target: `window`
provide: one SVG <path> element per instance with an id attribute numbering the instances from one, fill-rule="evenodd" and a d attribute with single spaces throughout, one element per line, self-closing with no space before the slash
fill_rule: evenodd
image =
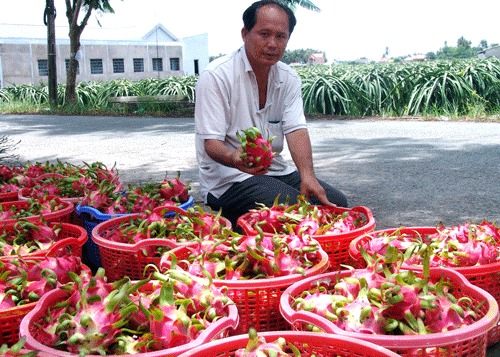
<path id="1" fill-rule="evenodd" d="M 41 59 L 39 60 L 38 61 L 38 66 L 39 76 L 48 76 L 49 72 L 48 67 L 48 60 L 46 59 Z"/>
<path id="2" fill-rule="evenodd" d="M 179 58 L 170 58 L 170 68 L 172 71 L 176 71 L 180 70 L 180 62 Z"/>
<path id="3" fill-rule="evenodd" d="M 113 73 L 123 73 L 125 72 L 124 65 L 124 59 L 113 59 Z"/>
<path id="4" fill-rule="evenodd" d="M 102 59 L 90 59 L 91 74 L 103 74 L 103 64 Z"/>
<path id="5" fill-rule="evenodd" d="M 152 59 L 153 71 L 163 71 L 163 65 L 162 58 L 154 58 Z"/>
<path id="6" fill-rule="evenodd" d="M 65 63 L 66 73 L 68 73 L 69 69 L 69 65 L 70 61 L 69 59 L 65 59 Z M 80 74 L 79 67 L 79 63 L 77 60 L 77 66 L 76 73 L 79 74 Z"/>
<path id="7" fill-rule="evenodd" d="M 134 72 L 144 72 L 144 59 L 142 58 L 134 58 L 133 60 L 133 64 Z"/>

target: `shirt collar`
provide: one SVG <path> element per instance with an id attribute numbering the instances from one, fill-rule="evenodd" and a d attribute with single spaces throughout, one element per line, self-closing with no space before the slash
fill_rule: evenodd
<path id="1" fill-rule="evenodd" d="M 278 65 L 276 64 L 272 66 L 271 65 L 270 74 L 269 72 L 270 79 L 270 83 L 274 83 L 278 88 L 280 85 L 281 81 L 279 77 Z M 243 46 L 238 50 L 241 54 L 241 56 L 244 66 L 245 72 L 253 72 L 253 70 L 246 54 L 246 52 L 244 46 Z"/>

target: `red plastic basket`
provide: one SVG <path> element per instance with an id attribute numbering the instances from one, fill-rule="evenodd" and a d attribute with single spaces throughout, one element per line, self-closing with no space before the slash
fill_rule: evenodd
<path id="1" fill-rule="evenodd" d="M 107 237 L 107 235 L 117 229 L 119 226 L 137 218 L 140 214 L 133 214 L 128 216 L 113 218 L 98 224 L 92 231 L 92 240 L 98 248 L 102 267 L 106 270 L 106 274 L 109 281 L 113 281 L 121 279 L 126 276 L 133 280 L 143 279 L 147 265 L 152 264 L 159 267 L 161 257 L 152 255 L 147 253 L 147 248 L 155 248 L 160 246 L 172 249 L 184 244 L 161 238 L 145 239 L 134 244 L 129 244 L 111 241 Z M 169 207 L 169 212 L 173 212 L 185 215 L 186 211 L 177 207 Z M 223 217 L 219 217 L 219 221 L 231 230 L 231 222 Z M 162 208 L 158 207 L 155 211 Z"/>
<path id="2" fill-rule="evenodd" d="M 0 193 L 0 202 L 18 201 L 19 200 L 18 195 L 18 191 L 11 191 L 13 192 L 8 192 Z"/>
<path id="3" fill-rule="evenodd" d="M 327 207 L 327 209 L 332 211 L 336 214 L 341 214 L 348 211 L 353 211 L 361 213 L 365 218 L 366 223 L 362 226 L 351 231 L 339 234 L 325 235 L 311 235 L 311 237 L 318 241 L 329 257 L 330 263 L 328 270 L 331 271 L 336 271 L 341 269 L 341 265 L 350 265 L 352 264 L 349 253 L 349 245 L 352 240 L 366 233 L 374 230 L 376 225 L 375 220 L 371 211 L 369 208 L 362 206 L 358 206 L 351 208 L 332 207 Z M 259 233 L 247 222 L 251 214 L 252 213 L 247 213 L 238 218 L 237 224 L 241 227 L 246 234 L 254 235 Z M 274 233 L 263 233 L 267 235 L 274 235 Z"/>
<path id="4" fill-rule="evenodd" d="M 21 256 L 24 258 L 51 256 L 56 256 L 63 252 L 68 252 L 71 254 L 82 258 L 82 248 L 88 238 L 86 230 L 83 227 L 63 222 L 65 223 L 61 223 L 61 229 L 58 236 L 59 239 L 51 246 L 47 250 L 43 250 Z M 13 228 L 14 224 L 11 223 L 1 227 L 2 231 L 4 229 L 8 230 Z M 12 256 L 0 256 L 0 260 L 9 260 L 13 258 Z M 53 225 L 59 224 L 55 222 L 50 223 Z"/>
<path id="5" fill-rule="evenodd" d="M 71 356 L 78 357 L 78 355 L 58 350 L 40 343 L 37 339 L 38 330 L 35 322 L 45 315 L 46 311 L 57 302 L 63 301 L 68 297 L 68 293 L 60 289 L 58 289 L 48 293 L 41 298 L 36 306 L 23 318 L 19 327 L 19 336 L 26 336 L 26 347 L 32 349 L 47 353 L 53 356 Z M 191 349 L 216 339 L 227 337 L 229 331 L 235 328 L 238 323 L 238 311 L 235 305 L 228 305 L 228 315 L 217 320 L 204 330 L 200 334 L 196 339 L 187 344 L 168 349 L 145 353 L 134 354 L 134 356 L 141 357 L 154 357 L 177 356 Z M 97 355 L 85 355 L 89 357 L 97 357 Z M 147 284 L 140 289 L 148 288 Z"/>
<path id="6" fill-rule="evenodd" d="M 23 318 L 31 311 L 35 308 L 38 302 L 34 302 L 24 305 L 18 306 L 6 309 L 0 309 L 0 346 L 3 344 L 11 345 L 16 343 L 19 339 L 20 324 Z M 38 261 L 43 260 L 43 257 L 33 257 L 29 259 L 33 261 Z M 82 264 L 82 269 L 87 270 L 90 274 L 90 269 Z"/>
<path id="7" fill-rule="evenodd" d="M 492 295 L 500 306 L 500 261 L 494 263 L 469 267 L 447 267 L 450 269 L 462 274 L 470 283 L 483 289 Z M 363 236 L 358 237 L 352 241 L 349 248 L 349 252 L 353 260 L 357 262 L 356 268 L 365 268 L 366 264 L 359 250 L 360 245 L 381 234 L 385 234 L 389 235 L 397 231 L 408 236 L 410 238 L 420 238 L 425 241 L 427 237 L 438 232 L 437 227 L 410 227 L 406 228 L 394 228 L 383 230 L 375 231 Z M 490 346 L 500 342 L 500 322 L 488 332 L 488 345 Z M 411 269 L 421 269 L 421 266 L 405 266 Z"/>
<path id="8" fill-rule="evenodd" d="M 318 264 L 306 270 L 305 275 L 295 274 L 280 277 L 250 280 L 228 280 L 214 279 L 213 284 L 217 287 L 227 289 L 227 294 L 238 307 L 240 321 L 233 335 L 248 333 L 249 328 L 253 327 L 258 331 L 269 331 L 290 330 L 290 324 L 283 318 L 279 312 L 280 297 L 287 287 L 296 282 L 300 281 L 306 277 L 318 275 L 326 271 L 328 267 L 328 255 L 322 250 L 318 250 L 317 254 L 320 259 Z M 172 252 L 178 260 L 188 260 L 190 252 L 186 246 L 173 249 Z"/>
<path id="9" fill-rule="evenodd" d="M 323 333 L 307 332 L 285 331 L 259 332 L 259 336 L 265 338 L 266 342 L 273 342 L 281 337 L 296 347 L 303 357 L 312 355 L 321 356 L 356 357 L 397 357 L 399 355 L 387 349 L 365 341 L 348 337 Z M 180 357 L 233 357 L 236 351 L 240 349 L 245 348 L 248 341 L 248 335 L 238 335 L 216 340 L 198 347 L 194 348 L 179 356 Z M 294 356 L 291 352 L 289 356 Z"/>
<path id="10" fill-rule="evenodd" d="M 69 223 L 70 218 L 71 214 L 74 210 L 74 204 L 66 201 L 62 201 L 63 208 L 53 212 L 47 213 L 42 214 L 43 219 L 50 222 L 65 222 Z M 15 207 L 16 210 L 21 210 L 30 208 L 30 203 L 27 201 L 9 201 L 7 202 L 0 202 L 0 204 L 3 208 L 5 210 L 11 209 L 11 207 Z M 6 220 L 1 220 L 0 225 L 4 225 L 14 223 L 18 220 L 16 219 L 8 219 Z M 22 217 L 29 221 L 37 221 L 40 219 L 40 215 L 35 215 L 34 216 Z"/>
<path id="11" fill-rule="evenodd" d="M 87 230 L 88 238 L 87 242 L 84 248 L 84 262 L 90 266 L 94 270 L 102 266 L 99 247 L 95 243 L 92 238 L 93 233 L 92 232 L 97 225 L 103 222 L 116 218 L 130 216 L 135 213 L 115 214 L 106 214 L 93 207 L 77 204 L 75 210 L 81 221 L 83 226 Z M 190 195 L 188 200 L 180 205 L 179 208 L 186 209 L 194 205 L 194 198 Z"/>
<path id="12" fill-rule="evenodd" d="M 470 325 L 454 330 L 446 332 L 422 335 L 401 335 L 395 336 L 350 332 L 344 331 L 328 320 L 314 313 L 306 311 L 296 311 L 291 306 L 295 297 L 297 297 L 304 291 L 315 285 L 316 281 L 329 282 L 331 290 L 339 278 L 351 275 L 352 271 L 342 271 L 338 273 L 331 272 L 307 278 L 294 284 L 285 290 L 280 300 L 280 310 L 285 319 L 297 330 L 306 331 L 311 324 L 324 332 L 356 338 L 385 347 L 403 356 L 452 356 L 457 357 L 484 356 L 486 352 L 488 331 L 497 324 L 499 316 L 498 305 L 495 299 L 484 290 L 473 285 L 462 275 L 452 270 L 440 267 L 430 269 L 431 278 L 439 279 L 442 275 L 453 284 L 453 294 L 457 297 L 468 296 L 472 299 L 475 306 L 485 303 L 477 310 L 478 320 Z"/>

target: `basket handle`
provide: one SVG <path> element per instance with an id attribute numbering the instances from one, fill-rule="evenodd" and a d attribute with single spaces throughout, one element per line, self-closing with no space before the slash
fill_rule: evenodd
<path id="1" fill-rule="evenodd" d="M 87 213 L 92 215 L 95 219 L 105 221 L 111 219 L 109 218 L 113 218 L 132 215 L 134 213 L 113 214 L 105 214 L 101 212 L 95 208 L 94 207 L 77 204 L 75 210 L 75 212 L 79 215 L 81 215 L 81 213 Z"/>
<path id="2" fill-rule="evenodd" d="M 158 214 L 165 215 L 165 216 L 172 212 L 172 213 L 176 213 L 182 215 L 188 215 L 187 211 L 177 206 L 166 204 L 168 205 L 163 205 L 156 207 L 152 210 L 152 212 Z"/>
<path id="3" fill-rule="evenodd" d="M 356 211 L 360 212 L 366 216 L 367 220 L 367 225 L 369 225 L 375 222 L 373 214 L 371 210 L 366 207 L 362 206 L 356 206 L 351 208 L 352 211 Z"/>

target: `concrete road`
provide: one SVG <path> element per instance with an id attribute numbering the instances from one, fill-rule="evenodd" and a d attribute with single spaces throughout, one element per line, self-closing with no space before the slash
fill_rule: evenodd
<path id="1" fill-rule="evenodd" d="M 372 209 L 379 229 L 401 226 L 433 226 L 441 222 L 449 226 L 469 221 L 487 220 L 500 222 L 500 123 L 484 123 L 440 121 L 382 120 L 361 119 L 357 120 L 333 120 L 315 119 L 308 122 L 313 148 L 317 175 L 333 184 L 347 195 L 350 206 L 361 205 Z M 41 162 L 58 160 L 76 163 L 99 161 L 111 167 L 115 164 L 124 182 L 133 184 L 175 176 L 177 171 L 181 170 L 181 179 L 191 182 L 193 196 L 200 203 L 197 166 L 194 147 L 194 120 L 189 118 L 98 117 L 25 115 L 0 115 L 1 134 L 20 142 L 13 153 L 19 155 L 22 161 Z"/>

